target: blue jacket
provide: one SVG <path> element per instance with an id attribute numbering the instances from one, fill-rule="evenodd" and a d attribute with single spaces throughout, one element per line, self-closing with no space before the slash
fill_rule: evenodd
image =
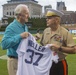
<path id="1" fill-rule="evenodd" d="M 16 19 L 9 25 L 8 25 L 5 31 L 4 36 L 1 43 L 3 49 L 7 49 L 7 55 L 9 55 L 17 57 L 18 56 L 16 52 L 18 46 L 22 38 L 21 38 L 20 34 L 23 32 L 28 31 L 28 29 L 26 25 L 24 25 L 20 24 Z"/>

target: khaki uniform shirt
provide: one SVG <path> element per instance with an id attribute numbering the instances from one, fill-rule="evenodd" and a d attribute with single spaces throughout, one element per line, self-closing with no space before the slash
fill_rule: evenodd
<path id="1" fill-rule="evenodd" d="M 50 44 L 58 44 L 56 45 L 67 47 L 67 46 L 72 47 L 70 46 L 75 46 L 75 43 L 72 36 L 67 29 L 63 28 L 64 27 L 59 26 L 57 30 L 55 31 L 56 32 L 51 34 L 51 28 L 46 28 L 43 33 L 41 40 L 41 44 L 43 45 Z M 67 54 L 62 52 L 58 51 L 59 59 L 60 60 L 64 59 Z"/>

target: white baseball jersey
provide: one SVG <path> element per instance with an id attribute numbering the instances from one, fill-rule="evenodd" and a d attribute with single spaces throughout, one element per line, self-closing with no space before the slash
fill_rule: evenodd
<path id="1" fill-rule="evenodd" d="M 52 63 L 53 61 L 58 62 L 58 55 L 53 55 L 54 52 L 50 50 L 49 46 L 52 46 L 50 44 L 46 46 L 42 46 L 37 43 L 34 37 L 30 34 L 28 38 L 27 39 L 23 39 L 20 44 L 17 50 L 18 56 L 18 66 L 17 75 L 49 75 L 49 71 L 52 65 Z"/>

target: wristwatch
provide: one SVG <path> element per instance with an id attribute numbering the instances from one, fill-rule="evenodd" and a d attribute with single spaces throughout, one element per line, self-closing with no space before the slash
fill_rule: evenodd
<path id="1" fill-rule="evenodd" d="M 62 51 L 62 47 L 61 46 L 57 49 L 60 51 Z"/>

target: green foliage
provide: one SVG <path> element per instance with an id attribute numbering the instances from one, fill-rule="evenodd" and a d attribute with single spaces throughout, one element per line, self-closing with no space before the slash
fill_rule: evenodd
<path id="1" fill-rule="evenodd" d="M 0 31 L 5 31 L 5 28 L 0 28 Z"/>
<path id="2" fill-rule="evenodd" d="M 5 31 L 5 29 L 7 26 L 8 25 L 3 25 L 0 27 L 0 31 Z"/>
<path id="3" fill-rule="evenodd" d="M 36 28 L 34 29 L 40 28 L 44 29 L 46 26 L 46 19 L 44 18 L 29 18 L 29 21 L 32 22 L 32 28 L 29 29 L 33 29 Z M 15 18 L 8 18 L 8 24 L 12 22 L 14 19 Z"/>
<path id="4" fill-rule="evenodd" d="M 46 19 L 44 18 L 32 18 L 28 20 L 31 21 L 33 23 L 32 28 L 37 28 L 35 29 L 39 28 L 43 28 L 42 29 L 46 27 Z"/>
<path id="5" fill-rule="evenodd" d="M 31 30 L 37 30 L 39 27 L 42 31 L 43 30 L 46 28 L 46 19 L 44 18 L 29 18 L 29 21 L 32 22 L 32 27 L 28 29 Z M 8 20 L 8 25 L 15 19 L 13 18 L 8 18 L 8 19 L 7 22 Z M 5 28 L 8 26 L 2 26 L 0 29 L 0 31 L 5 31 Z"/>
<path id="6" fill-rule="evenodd" d="M 7 22 L 8 20 L 8 24 L 9 24 L 15 19 L 13 18 L 8 18 Z"/>

